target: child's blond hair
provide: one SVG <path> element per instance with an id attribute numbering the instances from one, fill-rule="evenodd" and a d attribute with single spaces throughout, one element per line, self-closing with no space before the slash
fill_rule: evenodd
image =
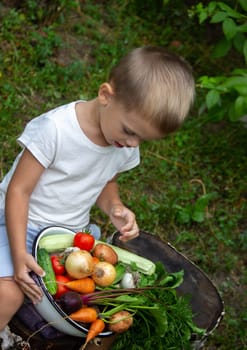
<path id="1" fill-rule="evenodd" d="M 113 87 L 116 99 L 122 104 L 126 111 L 134 111 L 146 120 L 150 121 L 154 126 L 160 129 L 162 133 L 167 134 L 179 128 L 187 115 L 193 102 L 195 93 L 194 80 L 191 67 L 183 58 L 163 48 L 157 47 L 143 47 L 135 49 L 121 59 L 119 63 L 112 69 L 109 76 L 109 80 Z"/>

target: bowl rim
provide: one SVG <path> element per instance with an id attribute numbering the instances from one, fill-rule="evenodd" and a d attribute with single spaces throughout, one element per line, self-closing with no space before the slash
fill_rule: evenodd
<path id="1" fill-rule="evenodd" d="M 33 278 L 41 288 L 44 294 L 50 303 L 55 309 L 63 319 L 66 322 L 71 326 L 75 327 L 78 330 L 84 333 L 84 334 L 88 333 L 89 329 L 79 324 L 78 322 L 74 321 L 70 318 L 68 316 L 61 308 L 52 296 L 48 291 L 43 281 L 42 277 L 36 274 L 34 274 Z M 75 235 L 75 232 L 69 229 L 62 226 L 49 226 L 44 228 L 43 228 L 35 238 L 33 243 L 32 250 L 32 254 L 36 261 L 37 261 L 37 253 L 39 241 L 43 235 L 45 235 L 46 231 L 55 230 L 60 230 Z M 102 337 L 110 336 L 114 333 L 110 331 L 104 331 L 106 332 L 102 332 L 97 336 Z M 61 234 L 62 232 L 58 233 Z M 52 234 L 55 235 L 56 233 Z"/>

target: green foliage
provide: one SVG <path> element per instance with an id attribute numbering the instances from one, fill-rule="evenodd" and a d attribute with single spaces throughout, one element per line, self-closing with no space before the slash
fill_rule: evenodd
<path id="1" fill-rule="evenodd" d="M 247 69 L 235 69 L 229 77 L 223 76 L 216 76 L 214 77 L 202 76 L 198 79 L 199 85 L 201 88 L 210 90 L 206 93 L 205 105 L 208 110 L 209 110 L 211 115 L 214 120 L 219 120 L 224 119 L 226 115 L 231 121 L 235 121 L 247 114 Z M 204 108 L 204 105 L 201 106 L 201 112 Z"/>
<path id="2" fill-rule="evenodd" d="M 214 24 L 221 23 L 222 32 L 225 36 L 216 44 L 212 54 L 216 57 L 220 57 L 224 56 L 228 54 L 230 49 L 233 47 L 242 54 L 247 62 L 247 40 L 244 34 L 247 32 L 246 11 L 247 13 L 246 5 L 243 1 L 239 0 L 235 2 L 237 2 L 239 6 L 235 9 L 223 2 L 217 1 L 212 1 L 205 7 L 200 3 L 195 6 L 195 12 L 199 17 L 199 23 L 201 24 L 210 18 L 210 23 Z"/>
<path id="3" fill-rule="evenodd" d="M 78 1 L 74 0 L 52 0 L 54 1 L 44 0 L 40 1 L 34 0 L 25 0 L 20 2 L 19 6 L 25 9 L 26 16 L 34 23 L 39 24 L 49 24 L 54 21 L 60 19 L 61 20 L 65 12 L 78 7 Z"/>
<path id="4" fill-rule="evenodd" d="M 183 224 L 190 223 L 194 221 L 200 223 L 207 219 L 207 209 L 209 202 L 217 197 L 216 193 L 208 193 L 210 194 L 205 194 L 198 198 L 194 203 L 183 206 L 176 204 L 174 205 L 174 209 L 177 210 L 177 218 L 178 222 Z"/>
<path id="5" fill-rule="evenodd" d="M 240 56 L 239 64 L 241 64 L 241 56 L 247 64 L 247 40 L 246 36 L 247 30 L 247 8 L 245 0 L 237 0 L 237 6 L 230 6 L 224 2 L 216 1 L 210 1 L 206 7 L 201 3 L 197 4 L 191 11 L 191 15 L 196 14 L 199 18 L 199 23 L 202 25 L 206 20 L 210 19 L 210 23 L 214 25 L 220 25 L 223 36 L 216 44 L 211 53 L 214 58 L 218 58 L 230 55 L 230 52 L 235 50 Z M 229 74 L 210 77 L 206 75 L 202 76 L 198 79 L 198 87 L 208 90 L 205 101 L 201 107 L 201 111 L 207 109 L 211 115 L 211 119 L 218 120 L 224 119 L 227 115 L 231 121 L 235 121 L 247 114 L 247 90 L 246 86 L 247 76 L 247 72 L 246 68 L 239 68 L 234 70 Z"/>
<path id="6" fill-rule="evenodd" d="M 144 306 L 150 306 L 150 309 L 140 308 L 135 315 L 133 325 L 130 329 L 119 336 L 117 341 L 112 348 L 114 350 L 126 349 L 126 347 L 134 349 L 142 349 L 151 350 L 154 346 L 159 350 L 165 349 L 169 350 L 178 349 L 192 349 L 191 341 L 191 335 L 196 334 L 200 337 L 204 336 L 205 331 L 195 326 L 193 322 L 193 315 L 189 303 L 189 297 L 179 297 L 175 290 L 183 281 L 183 270 L 172 274 L 167 274 L 162 263 L 156 263 L 156 279 L 144 277 L 141 287 L 149 286 L 155 286 L 155 289 L 144 290 L 141 296 L 136 295 L 137 299 L 140 298 Z M 167 287 L 164 289 L 156 288 L 158 280 L 160 287 Z M 131 312 L 131 303 L 128 304 Z"/>

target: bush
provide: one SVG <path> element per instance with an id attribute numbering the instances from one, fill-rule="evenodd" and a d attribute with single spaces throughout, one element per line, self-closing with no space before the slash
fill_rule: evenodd
<path id="1" fill-rule="evenodd" d="M 206 6 L 200 3 L 190 9 L 190 14 L 198 16 L 201 25 L 206 21 L 210 20 L 210 24 L 219 25 L 222 31 L 222 37 L 215 46 L 211 53 L 213 57 L 217 58 L 226 57 L 230 55 L 236 55 L 236 60 L 240 67 L 238 67 L 228 74 L 220 75 L 211 77 L 206 75 L 200 77 L 198 81 L 199 88 L 207 90 L 205 100 L 201 106 L 200 111 L 205 113 L 206 109 L 210 114 L 210 119 L 219 120 L 227 118 L 232 121 L 238 120 L 242 117 L 247 114 L 247 70 L 245 67 L 247 60 L 247 40 L 245 34 L 247 30 L 246 11 L 247 13 L 247 2 L 244 0 L 237 0 L 234 5 L 234 8 L 224 2 L 212 1 Z"/>

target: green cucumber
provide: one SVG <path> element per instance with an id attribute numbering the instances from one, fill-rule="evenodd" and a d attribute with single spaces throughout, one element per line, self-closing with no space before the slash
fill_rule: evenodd
<path id="1" fill-rule="evenodd" d="M 39 248 L 37 252 L 37 261 L 38 263 L 42 268 L 45 272 L 45 276 L 43 277 L 43 281 L 47 289 L 51 295 L 55 295 L 57 291 L 57 286 L 55 274 L 53 269 L 52 266 L 51 260 L 49 254 L 46 249 L 42 248 Z"/>
<path id="2" fill-rule="evenodd" d="M 38 244 L 39 248 L 45 248 L 47 252 L 52 253 L 50 252 L 62 251 L 71 246 L 73 246 L 73 243 L 74 235 L 69 233 L 64 233 L 66 234 L 60 233 L 62 234 L 47 235 L 41 238 Z"/>

